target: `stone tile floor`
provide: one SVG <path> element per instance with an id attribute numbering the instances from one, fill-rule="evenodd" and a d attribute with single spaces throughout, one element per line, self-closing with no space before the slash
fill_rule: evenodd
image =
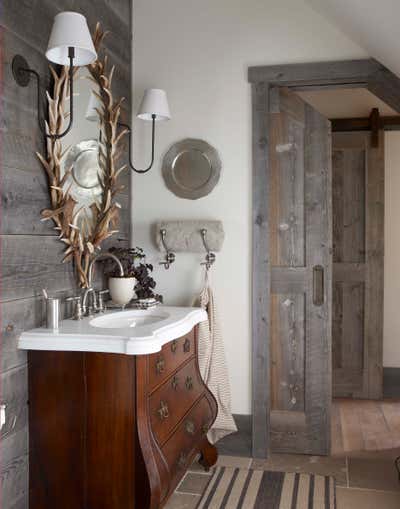
<path id="1" fill-rule="evenodd" d="M 218 465 L 227 466 L 310 473 L 334 476 L 337 480 L 337 509 L 400 509 L 400 485 L 394 465 L 394 458 L 400 453 L 397 449 L 378 454 L 371 452 L 342 457 L 324 457 L 281 454 L 272 454 L 268 460 L 254 460 L 248 457 L 239 457 L 223 455 L 219 456 Z M 196 506 L 212 472 L 204 472 L 198 464 L 194 463 L 181 482 L 165 509 L 195 509 Z"/>

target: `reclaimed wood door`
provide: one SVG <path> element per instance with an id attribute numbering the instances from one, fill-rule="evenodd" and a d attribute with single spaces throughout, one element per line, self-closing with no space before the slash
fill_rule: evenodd
<path id="1" fill-rule="evenodd" d="M 333 134 L 333 328 L 332 332 L 333 350 L 333 396 L 375 399 L 382 398 L 383 298 L 384 242 L 384 132 L 380 133 L 378 147 L 371 147 L 371 134 L 367 132 L 349 132 Z"/>
<path id="2" fill-rule="evenodd" d="M 330 122 L 294 93 L 284 88 L 272 88 L 270 92 L 269 127 L 270 136 L 269 151 L 269 256 L 271 267 L 270 314 L 270 383 L 269 442 L 272 451 L 309 454 L 330 454 L 330 419 L 332 375 L 331 370 L 331 304 L 332 248 L 331 131 Z"/>

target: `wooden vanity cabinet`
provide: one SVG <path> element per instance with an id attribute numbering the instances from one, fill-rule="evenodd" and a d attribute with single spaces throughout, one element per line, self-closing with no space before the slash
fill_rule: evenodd
<path id="1" fill-rule="evenodd" d="M 79 352 L 29 351 L 30 490 L 30 509 L 157 509 L 163 507 L 196 455 L 200 453 L 200 461 L 206 469 L 213 465 L 217 458 L 216 448 L 208 442 L 206 435 L 217 414 L 217 402 L 200 378 L 197 357 L 197 327 L 187 335 L 165 344 L 161 352 L 148 355 L 134 356 L 106 353 Z"/>

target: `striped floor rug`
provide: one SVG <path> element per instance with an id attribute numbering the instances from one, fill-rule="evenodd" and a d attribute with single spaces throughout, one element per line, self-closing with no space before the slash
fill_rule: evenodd
<path id="1" fill-rule="evenodd" d="M 196 509 L 336 509 L 335 478 L 301 473 L 291 473 L 222 467 L 217 467 Z"/>

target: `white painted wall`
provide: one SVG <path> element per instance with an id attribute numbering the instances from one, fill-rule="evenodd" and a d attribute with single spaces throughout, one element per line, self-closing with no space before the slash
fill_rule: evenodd
<path id="1" fill-rule="evenodd" d="M 247 69 L 249 65 L 275 64 L 339 59 L 364 58 L 368 55 L 300 0 L 174 0 L 135 0 L 133 12 L 133 61 L 135 81 L 135 103 L 137 107 L 145 87 L 159 87 L 168 90 L 173 120 L 157 126 L 156 165 L 147 176 L 133 175 L 133 244 L 142 246 L 149 252 L 151 260 L 159 261 L 161 255 L 152 248 L 150 227 L 158 219 L 220 219 L 225 223 L 226 239 L 223 251 L 218 254 L 212 277 L 220 311 L 233 394 L 233 412 L 247 414 L 251 412 L 250 364 L 251 342 L 250 310 L 251 236 L 251 116 L 250 87 L 247 82 Z M 217 148 L 224 163 L 221 182 L 210 196 L 194 202 L 177 198 L 164 187 L 160 167 L 162 156 L 171 144 L 185 137 L 203 138 Z M 167 303 L 189 304 L 200 289 L 202 279 L 199 264 L 202 256 L 193 254 L 178 254 L 175 265 L 168 271 L 157 267 L 155 277 Z M 148 163 L 150 132 L 139 120 L 136 124 L 135 157 L 137 165 Z"/>
<path id="2" fill-rule="evenodd" d="M 305 0 L 318 12 L 325 16 L 327 20 L 333 23 L 345 34 L 368 51 L 368 53 L 400 76 L 400 62 L 399 58 L 400 48 L 399 28 L 400 8 L 400 0 Z"/>

